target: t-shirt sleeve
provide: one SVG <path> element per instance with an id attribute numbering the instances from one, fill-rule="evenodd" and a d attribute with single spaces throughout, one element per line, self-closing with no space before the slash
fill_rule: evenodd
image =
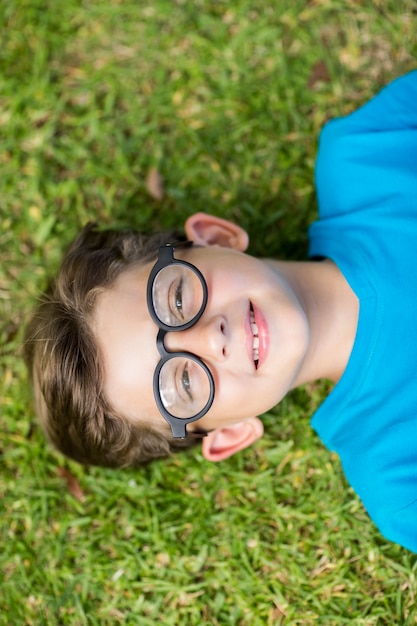
<path id="1" fill-rule="evenodd" d="M 325 126 L 320 136 L 318 156 L 316 166 L 316 184 L 320 216 L 324 218 L 359 211 L 369 211 L 374 207 L 389 206 L 403 197 L 415 199 L 412 209 L 417 211 L 417 70 L 392 82 L 371 100 L 350 115 L 333 120 Z"/>

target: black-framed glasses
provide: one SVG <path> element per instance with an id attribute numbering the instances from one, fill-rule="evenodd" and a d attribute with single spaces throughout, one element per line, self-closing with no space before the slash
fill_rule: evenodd
<path id="1" fill-rule="evenodd" d="M 169 424 L 174 438 L 185 438 L 187 434 L 186 424 L 197 421 L 207 413 L 213 403 L 215 390 L 213 377 L 207 365 L 197 356 L 188 352 L 167 352 L 164 343 L 166 333 L 183 331 L 194 325 L 201 317 L 206 307 L 208 296 L 207 284 L 201 272 L 192 264 L 174 257 L 175 248 L 181 246 L 192 246 L 192 241 L 175 245 L 167 244 L 159 249 L 158 259 L 150 273 L 147 286 L 147 303 L 150 315 L 158 327 L 156 343 L 161 358 L 155 369 L 153 383 L 154 396 L 160 413 Z"/>

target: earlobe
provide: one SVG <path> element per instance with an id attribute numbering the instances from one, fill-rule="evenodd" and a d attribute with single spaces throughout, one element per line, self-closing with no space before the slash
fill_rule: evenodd
<path id="1" fill-rule="evenodd" d="M 203 440 L 202 448 L 203 456 L 210 461 L 217 462 L 228 458 L 239 451 L 248 447 L 258 440 L 263 434 L 263 425 L 260 419 L 256 417 L 252 417 L 232 425 L 223 428 L 219 428 L 212 431 Z"/>
<path id="2" fill-rule="evenodd" d="M 233 248 L 242 252 L 247 249 L 249 242 L 249 238 L 247 232 L 239 226 L 227 220 L 200 212 L 189 217 L 185 223 L 185 228 L 186 236 L 197 245 L 216 245 Z"/>

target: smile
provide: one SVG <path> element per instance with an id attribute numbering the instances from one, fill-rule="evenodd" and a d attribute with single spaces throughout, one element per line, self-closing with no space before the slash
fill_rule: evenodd
<path id="1" fill-rule="evenodd" d="M 268 324 L 260 309 L 255 306 L 250 301 L 246 320 L 246 346 L 248 355 L 254 366 L 255 370 L 257 370 L 261 367 L 267 356 L 270 342 Z"/>
<path id="2" fill-rule="evenodd" d="M 253 336 L 253 360 L 255 364 L 255 368 L 257 369 L 259 361 L 259 334 L 258 327 L 255 321 L 255 316 L 252 305 L 251 303 L 250 308 L 250 323 L 251 329 Z"/>

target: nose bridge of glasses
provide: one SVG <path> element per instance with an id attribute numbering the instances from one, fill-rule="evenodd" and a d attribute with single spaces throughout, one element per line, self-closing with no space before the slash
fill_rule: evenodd
<path id="1" fill-rule="evenodd" d="M 209 357 L 217 359 L 223 355 L 224 341 L 224 337 L 221 330 L 221 320 L 216 317 L 209 317 L 204 315 L 196 324 L 185 330 L 167 332 L 164 338 L 165 349 L 170 352 L 177 351 L 183 351 L 192 353 L 204 359 Z"/>
<path id="2" fill-rule="evenodd" d="M 195 325 L 185 330 L 174 330 L 165 332 L 164 339 L 164 344 L 165 348 L 169 353 L 178 352 L 189 352 L 201 356 L 198 353 L 198 342 L 196 342 L 196 330 L 200 325 Z"/>

